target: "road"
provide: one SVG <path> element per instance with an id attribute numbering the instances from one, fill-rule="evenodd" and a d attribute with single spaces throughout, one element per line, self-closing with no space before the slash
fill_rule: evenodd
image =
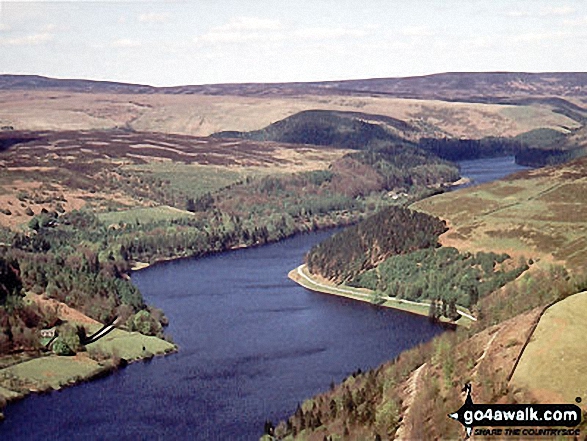
<path id="1" fill-rule="evenodd" d="M 95 342 L 109 333 L 114 329 L 115 329 L 115 324 L 111 324 L 107 325 L 104 325 L 102 328 L 92 335 L 86 338 L 85 342 L 83 342 L 83 344 L 87 344 Z"/>

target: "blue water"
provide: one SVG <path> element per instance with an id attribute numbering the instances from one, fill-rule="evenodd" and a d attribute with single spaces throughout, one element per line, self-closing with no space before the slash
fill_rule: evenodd
<path id="1" fill-rule="evenodd" d="M 471 186 L 493 181 L 501 178 L 516 172 L 530 169 L 530 167 L 523 166 L 516 164 L 513 156 L 502 157 L 482 159 L 462 161 L 458 163 L 463 177 L 468 177 L 471 181 L 464 186 Z"/>
<path id="2" fill-rule="evenodd" d="M 287 272 L 301 262 L 304 253 L 315 243 L 332 234 L 324 232 L 299 236 L 270 246 L 232 252 L 201 259 L 170 262 L 133 274 L 133 280 L 149 302 L 163 309 L 170 319 L 169 332 L 181 348 L 178 354 L 132 365 L 110 377 L 44 396 L 35 396 L 10 406 L 6 413 L 7 420 L 0 426 L 1 439 L 153 439 L 252 440 L 261 436 L 265 419 L 280 420 L 293 413 L 298 403 L 329 387 L 331 381 L 338 382 L 357 368 L 368 369 L 441 332 L 441 328 L 420 317 L 308 291 L 287 279 Z"/>
<path id="3" fill-rule="evenodd" d="M 336 297 L 309 292 L 287 279 L 287 272 L 298 265 L 308 249 L 332 233 L 323 232 L 299 236 L 276 244 L 253 249 L 241 250 L 196 260 L 185 260 L 165 263 L 134 274 L 132 278 L 149 303 L 163 309 L 170 319 L 169 333 L 180 346 L 179 353 L 145 363 L 136 363 L 106 378 L 42 396 L 32 396 L 6 408 L 6 421 L 0 424 L 0 440 L 179 439 L 222 440 L 256 440 L 261 435 L 265 419 L 280 420 L 292 414 L 298 403 L 328 388 L 331 381 L 338 382 L 354 370 L 372 368 L 443 331 L 425 318 Z M 481 182 L 490 175 L 495 179 L 518 169 L 513 160 L 496 159 L 473 160 L 462 165 L 463 174 Z"/>

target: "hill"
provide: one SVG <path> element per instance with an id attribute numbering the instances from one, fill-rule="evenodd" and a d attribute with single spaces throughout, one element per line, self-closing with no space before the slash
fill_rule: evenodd
<path id="1" fill-rule="evenodd" d="M 304 402 L 290 418 L 277 426 L 276 433 L 284 439 L 322 440 L 327 439 L 451 439 L 463 436 L 462 426 L 446 416 L 463 405 L 464 397 L 460 392 L 465 382 L 472 385 L 474 403 L 584 403 L 585 392 L 575 377 L 583 365 L 584 346 L 574 325 L 585 306 L 587 279 L 585 230 L 587 218 L 582 211 L 586 205 L 584 187 L 587 168 L 587 159 L 583 158 L 563 165 L 519 173 L 504 180 L 431 197 L 412 204 L 412 208 L 440 217 L 448 223 L 449 230 L 440 236 L 441 247 L 436 254 L 450 244 L 468 256 L 481 252 L 506 252 L 516 259 L 531 257 L 529 268 L 524 274 L 479 298 L 473 310 L 478 320 L 469 328 L 448 332 L 428 343 L 401 354 L 397 359 L 369 372 L 355 372 L 329 391 Z M 458 261 L 452 250 L 440 266 L 445 273 L 451 273 L 450 261 Z M 382 280 L 386 260 L 375 267 L 375 280 Z M 415 261 L 416 267 L 427 267 L 427 256 L 419 255 Z M 410 270 L 404 265 L 403 275 Z M 472 265 L 484 267 L 484 262 Z"/>
<path id="2" fill-rule="evenodd" d="M 503 73 L 473 74 L 459 73 L 431 75 L 422 77 L 284 84 L 244 84 L 170 87 L 164 88 L 99 81 L 57 79 L 35 76 L 0 75 L 0 126 L 3 130 L 11 128 L 18 130 L 78 130 L 123 128 L 133 130 L 206 136 L 221 131 L 255 131 L 300 112 L 311 110 L 357 113 L 361 119 L 386 125 L 394 133 L 402 137 L 440 137 L 478 139 L 485 137 L 515 136 L 536 129 L 550 129 L 567 134 L 583 126 L 585 117 L 584 88 L 584 74 L 527 74 Z"/>
<path id="3" fill-rule="evenodd" d="M 74 79 L 58 79 L 35 75 L 9 75 L 5 74 L 0 76 L 0 90 L 62 90 L 72 92 L 111 93 L 124 93 L 128 94 L 143 93 L 152 93 L 156 91 L 156 88 L 149 86 L 107 81 L 84 80 Z"/>
<path id="4" fill-rule="evenodd" d="M 447 221 L 449 230 L 440 237 L 441 244 L 464 249 L 505 252 L 513 255 L 539 258 L 561 263 L 570 268 L 580 270 L 585 268 L 584 256 L 587 249 L 587 243 L 584 239 L 587 229 L 585 222 L 587 218 L 587 194 L 585 190 L 587 183 L 587 159 L 582 158 L 558 167 L 550 167 L 522 172 L 500 181 L 458 191 L 453 194 L 440 195 L 415 203 L 412 208 L 437 216 Z"/>
<path id="5" fill-rule="evenodd" d="M 216 137 L 229 137 L 255 140 L 332 146 L 355 149 L 365 149 L 378 143 L 403 142 L 408 136 L 420 131 L 401 120 L 381 115 L 374 115 L 357 112 L 348 112 L 321 110 L 310 110 L 300 112 L 270 125 L 260 130 L 248 132 L 220 132 L 211 136 Z"/>
<path id="6" fill-rule="evenodd" d="M 146 357 L 174 346 L 153 338 L 147 340 L 158 344 L 139 344 L 147 337 L 115 333 L 107 345 L 84 344 L 88 329 L 71 321 L 62 324 L 56 310 L 66 308 L 72 315 L 107 324 L 115 320 L 125 330 L 162 337 L 167 320 L 162 312 L 146 304 L 140 292 L 129 282 L 127 274 L 137 263 L 142 266 L 164 259 L 202 255 L 276 241 L 297 233 L 328 227 L 349 225 L 379 208 L 398 203 L 388 195 L 387 187 L 397 181 L 405 185 L 404 201 L 426 195 L 429 186 L 441 186 L 457 179 L 457 169 L 435 158 L 403 151 L 363 156 L 349 149 L 275 142 L 196 137 L 184 135 L 126 130 L 26 131 L 8 130 L 0 133 L 0 371 L 0 409 L 5 405 L 4 396 L 12 400 L 31 390 L 44 390 L 79 376 L 84 378 L 102 372 L 102 360 L 117 366 L 116 359 Z M 51 357 L 46 357 L 40 330 L 57 327 L 58 336 Z M 44 382 L 39 370 L 50 372 L 62 369 L 68 373 L 54 382 Z M 81 363 L 66 363 L 62 355 L 86 351 L 91 357 L 77 356 Z M 412 177 L 414 167 L 421 171 L 421 181 Z M 405 167 L 394 167 L 406 158 Z M 126 344 L 134 347 L 129 353 Z"/>
<path id="7" fill-rule="evenodd" d="M 585 377 L 579 374 L 584 370 L 585 359 L 576 355 L 584 352 L 585 344 L 581 337 L 585 331 L 585 323 L 583 318 L 587 308 L 587 291 L 572 296 L 548 308 L 542 316 L 529 342 L 521 356 L 511 379 L 513 387 L 526 390 L 540 402 L 547 402 L 552 401 L 573 403 L 577 397 L 585 400 Z M 565 366 L 565 374 L 561 376 L 559 371 L 561 360 Z"/>
<path id="8" fill-rule="evenodd" d="M 587 73 L 545 73 L 499 72 L 480 73 L 464 72 L 454 72 L 412 77 L 364 79 L 356 80 L 292 83 L 271 83 L 267 84 L 255 83 L 233 84 L 194 85 L 159 87 L 101 81 L 56 79 L 39 76 L 13 75 L 0 75 L 0 90 L 18 90 L 43 89 L 108 93 L 153 93 L 258 96 L 281 96 L 307 94 L 314 95 L 350 95 L 383 94 L 401 98 L 432 99 L 478 102 L 510 102 L 519 98 L 555 96 L 562 97 L 587 97 Z"/>
<path id="9" fill-rule="evenodd" d="M 519 98 L 532 97 L 559 96 L 583 97 L 587 95 L 587 73 L 549 73 L 497 72 L 479 73 L 455 72 L 428 75 L 416 77 L 337 81 L 325 83 L 311 83 L 333 90 L 351 92 L 360 92 L 383 93 L 405 98 L 434 99 L 480 102 L 510 102 Z"/>
<path id="10" fill-rule="evenodd" d="M 0 257 L 6 257 L 9 267 L 22 268 L 22 283 L 13 296 L 7 294 L 0 299 L 0 314 L 10 296 L 18 303 L 22 289 L 55 298 L 99 321 L 109 321 L 122 314 L 125 321 L 147 308 L 137 290 L 125 280 L 124 274 L 137 262 L 148 262 L 175 257 L 196 256 L 275 241 L 299 232 L 352 223 L 379 208 L 399 203 L 387 193 L 392 186 L 401 185 L 404 189 L 403 201 L 426 194 L 431 186 L 441 186 L 457 179 L 457 169 L 433 157 L 395 149 L 384 153 L 363 155 L 343 148 L 260 141 L 211 138 L 122 130 L 66 131 L 6 131 L 0 132 L 2 173 L 0 180 Z M 0 352 L 15 349 L 15 341 L 2 346 L 3 328 L 7 337 L 14 334 L 11 328 L 22 324 L 3 322 L 0 315 Z M 27 330 L 26 348 L 36 348 L 35 334 Z M 28 321 L 34 329 L 41 321 Z"/>

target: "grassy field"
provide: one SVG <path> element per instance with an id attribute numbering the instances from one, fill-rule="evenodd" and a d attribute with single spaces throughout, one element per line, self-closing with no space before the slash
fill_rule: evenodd
<path id="1" fill-rule="evenodd" d="M 58 389 L 93 377 L 111 368 L 113 359 L 123 359 L 129 362 L 164 354 L 171 352 L 176 349 L 175 345 L 158 338 L 134 332 L 127 332 L 119 329 L 115 329 L 103 338 L 86 346 L 86 352 L 81 352 L 74 356 L 59 356 L 52 354 L 35 358 L 0 369 L 0 396 L 8 400 L 16 399 L 31 391 L 44 391 L 50 389 Z M 90 332 L 96 332 L 102 325 L 89 325 Z"/>
<path id="2" fill-rule="evenodd" d="M 198 165 L 196 164 L 186 164 L 174 162 L 154 162 L 146 164 L 142 164 L 125 167 L 126 169 L 131 170 L 138 175 L 149 176 L 159 180 L 168 182 L 171 189 L 180 191 L 193 198 L 197 198 L 207 193 L 210 193 L 241 180 L 243 176 L 243 172 L 235 171 L 220 167 Z"/>
<path id="3" fill-rule="evenodd" d="M 119 222 L 128 223 L 135 223 L 137 220 L 141 222 L 155 222 L 165 220 L 173 220 L 192 216 L 191 213 L 182 211 L 168 206 L 160 206 L 158 207 L 142 207 L 119 211 L 107 212 L 98 214 L 98 218 L 107 225 L 112 224 L 118 224 Z"/>
<path id="4" fill-rule="evenodd" d="M 587 248 L 587 167 L 587 160 L 580 159 L 558 168 L 545 168 L 519 173 L 503 180 L 436 196 L 416 203 L 412 208 L 438 216 L 448 221 L 450 230 L 440 237 L 442 244 L 466 250 L 504 252 L 514 256 L 522 256 L 564 262 L 570 268 L 583 268 L 587 263 L 584 258 Z"/>
<path id="5" fill-rule="evenodd" d="M 21 386 L 25 386 L 31 391 L 37 390 L 41 391 L 49 388 L 56 389 L 96 375 L 104 369 L 101 364 L 85 356 L 63 357 L 61 356 L 51 355 L 38 358 L 6 368 L 0 371 L 0 377 L 3 385 L 10 384 L 10 379 L 13 378 L 17 379 Z M 10 386 L 4 388 L 10 390 Z"/>
<path id="6" fill-rule="evenodd" d="M 153 336 L 148 336 L 135 332 L 129 332 L 118 329 L 115 329 L 104 337 L 97 341 L 86 346 L 88 353 L 92 354 L 96 350 L 111 356 L 116 356 L 124 359 L 128 361 L 133 361 L 143 358 L 149 354 L 163 354 L 168 353 L 174 350 L 175 346 L 168 342 Z"/>
<path id="7" fill-rule="evenodd" d="M 587 402 L 587 378 L 584 374 L 587 369 L 587 359 L 585 355 L 585 342 L 584 337 L 587 332 L 587 322 L 583 319 L 587 313 L 587 291 L 572 296 L 548 308 L 540 320 L 522 356 L 511 380 L 513 385 L 528 391 L 541 403 L 575 403 L 575 398 L 580 397 L 583 403 Z M 582 408 L 586 410 L 585 403 Z"/>

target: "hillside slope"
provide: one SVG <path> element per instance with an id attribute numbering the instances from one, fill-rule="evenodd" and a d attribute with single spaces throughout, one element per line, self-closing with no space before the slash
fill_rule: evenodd
<path id="1" fill-rule="evenodd" d="M 583 97 L 587 96 L 587 73 L 580 72 L 572 73 L 478 72 L 453 72 L 411 77 L 382 78 L 336 81 L 293 83 L 275 83 L 265 84 L 255 83 L 233 84 L 194 85 L 164 87 L 155 87 L 142 85 L 73 79 L 57 79 L 39 76 L 15 75 L 0 75 L 0 89 L 7 90 L 39 89 L 64 90 L 73 92 L 132 93 L 198 94 L 256 96 L 314 94 L 322 95 L 335 94 L 349 95 L 372 94 L 385 94 L 403 98 L 434 99 L 486 102 L 501 102 L 521 97 L 568 96 Z"/>
<path id="2" fill-rule="evenodd" d="M 537 128 L 549 128 L 565 132 L 582 126 L 585 118 L 581 74 L 551 74 L 547 76 L 532 74 L 443 74 L 438 76 L 326 83 L 187 86 L 167 88 L 83 80 L 60 80 L 35 76 L 0 75 L 0 127 L 21 130 L 63 130 L 125 128 L 140 131 L 153 131 L 204 136 L 221 131 L 247 131 L 258 130 L 274 122 L 305 110 L 327 110 L 357 113 L 392 118 L 417 129 L 424 136 L 442 136 L 476 138 L 487 136 L 514 136 Z M 353 87 L 358 89 L 352 93 L 346 89 Z M 520 75 L 525 80 L 514 80 Z M 395 88 L 398 92 L 386 92 Z"/>
<path id="3" fill-rule="evenodd" d="M 570 403 L 575 401 L 578 396 L 583 403 L 587 398 L 587 390 L 586 377 L 581 373 L 585 371 L 586 358 L 580 355 L 585 354 L 586 346 L 583 336 L 587 330 L 584 318 L 587 308 L 587 291 L 570 297 L 548 308 L 543 315 L 528 345 L 525 349 L 513 374 L 511 381 L 513 387 L 528 391 L 532 396 L 540 402 L 553 402 Z M 564 375 L 560 369 L 562 364 L 564 368 Z"/>
<path id="4" fill-rule="evenodd" d="M 457 439 L 463 436 L 462 426 L 446 416 L 463 405 L 462 385 L 471 382 L 474 403 L 574 403 L 577 396 L 584 403 L 584 387 L 575 380 L 584 363 L 585 342 L 580 338 L 582 326 L 575 326 L 585 306 L 587 279 L 585 230 L 587 219 L 582 210 L 587 206 L 584 191 L 587 159 L 580 159 L 561 166 L 523 172 L 501 181 L 432 197 L 416 203 L 412 207 L 440 217 L 448 222 L 450 229 L 440 237 L 444 244 L 450 244 L 465 252 L 500 251 L 532 258 L 529 270 L 515 280 L 481 298 L 475 310 L 478 320 L 469 330 L 459 329 L 455 332 L 447 332 L 428 343 L 401 354 L 396 360 L 366 373 L 354 373 L 328 392 L 308 400 L 286 421 L 278 425 L 276 433 L 284 439 L 318 440 L 411 439 Z"/>
<path id="5" fill-rule="evenodd" d="M 310 110 L 300 112 L 270 125 L 260 130 L 248 132 L 220 132 L 213 135 L 215 137 L 228 137 L 248 139 L 262 141 L 269 141 L 330 146 L 336 146 L 355 149 L 363 149 L 370 145 L 381 143 L 401 142 L 411 135 L 413 136 L 417 129 L 405 122 L 391 117 L 379 115 L 373 115 L 357 112 L 349 112 L 318 110 Z"/>
<path id="6" fill-rule="evenodd" d="M 571 269 L 585 269 L 587 262 L 584 256 L 587 251 L 587 159 L 582 158 L 557 167 L 549 167 L 518 173 L 500 181 L 462 190 L 451 194 L 440 195 L 415 203 L 412 208 L 437 216 L 447 221 L 449 230 L 440 237 L 441 244 L 467 250 L 479 250 L 503 252 L 516 256 L 540 258 L 550 261 L 563 263 Z"/>

